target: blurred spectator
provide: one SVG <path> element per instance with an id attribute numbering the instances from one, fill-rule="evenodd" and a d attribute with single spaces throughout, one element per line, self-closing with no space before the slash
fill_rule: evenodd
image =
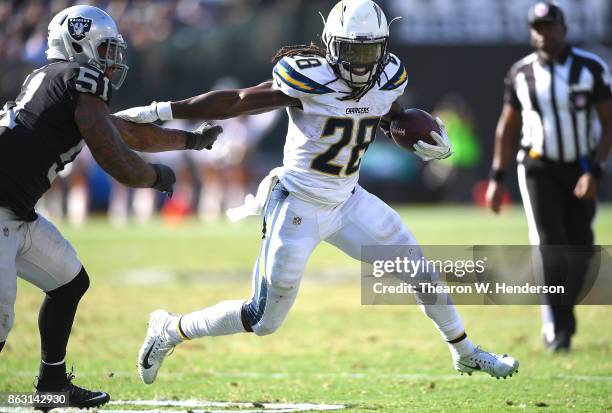
<path id="1" fill-rule="evenodd" d="M 204 220 L 213 220 L 224 216 L 224 211 L 230 208 L 242 205 L 246 192 L 246 187 L 249 181 L 244 162 L 249 152 L 253 150 L 270 127 L 275 124 L 280 111 L 275 111 L 259 115 L 229 119 L 217 122 L 224 127 L 224 132 L 216 143 L 212 151 L 204 151 L 194 155 L 195 162 L 199 172 L 199 176 L 202 184 L 198 206 L 198 215 Z M 229 77 L 223 77 L 214 83 L 212 90 L 231 89 L 237 89 L 241 87 L 236 79 Z"/>
<path id="2" fill-rule="evenodd" d="M 443 161 L 443 163 L 466 169 L 476 166 L 480 160 L 482 156 L 478 138 L 475 134 L 475 119 L 472 111 L 465 99 L 461 95 L 455 94 L 449 94 L 440 101 L 433 110 L 432 114 L 441 118 L 446 126 L 453 148 L 453 156 Z"/>
<path id="3" fill-rule="evenodd" d="M 406 24 L 398 24 L 394 27 L 402 41 L 415 44 L 435 44 L 444 43 L 448 44 L 485 43 L 520 43 L 526 41 L 524 11 L 536 1 L 532 0 L 495 1 L 489 0 L 388 0 L 391 15 L 401 16 L 406 20 Z M 570 32 L 570 40 L 575 41 L 583 41 L 604 40 L 604 36 L 609 35 L 610 20 L 603 11 L 610 7 L 610 0 L 557 0 L 568 11 Z"/>
<path id="4" fill-rule="evenodd" d="M 64 8 L 74 4 L 89 3 L 105 9 L 116 20 L 129 48 L 129 80 L 113 98 L 111 111 L 163 99 L 176 100 L 212 89 L 215 79 L 233 76 L 243 85 L 252 85 L 271 76 L 271 57 L 281 46 L 318 41 L 323 26 L 318 10 L 327 11 L 337 0 L 166 0 L 7 0 L 0 2 L 0 104 L 15 98 L 26 75 L 32 70 L 45 64 L 46 30 L 51 17 Z M 469 123 L 478 125 L 478 134 L 470 144 L 485 153 L 492 150 L 491 137 L 497 110 L 487 102 L 499 100 L 498 78 L 507 65 L 523 53 L 526 36 L 524 11 L 534 0 L 378 0 L 390 17 L 403 16 L 392 25 L 391 50 L 401 58 L 408 70 L 410 82 L 402 104 L 408 107 L 432 107 L 451 90 L 455 90 L 471 103 L 474 114 Z M 257 181 L 270 163 L 280 163 L 285 129 L 281 127 L 270 128 L 273 120 L 259 122 L 263 117 L 226 121 L 227 135 L 220 141 L 229 141 L 232 135 L 236 143 L 248 135 L 246 149 L 231 149 L 222 142 L 202 159 L 194 158 L 198 175 L 187 179 L 194 185 L 189 208 L 213 216 L 242 196 L 247 175 Z M 466 140 L 462 138 L 450 163 L 432 165 L 423 172 L 434 180 L 421 180 L 421 164 L 400 152 L 393 145 L 375 144 L 364 159 L 363 183 L 372 183 L 370 190 L 395 201 L 416 200 L 430 202 L 441 199 L 468 200 L 471 188 L 487 168 L 478 153 L 476 164 L 463 164 L 475 151 L 464 151 Z M 612 8 L 610 0 L 559 0 L 568 11 L 570 40 L 582 42 L 612 41 L 609 19 Z M 124 222 L 133 210 L 143 208 L 137 219 L 145 219 L 158 199 L 120 189 L 113 193 L 112 205 L 118 212 L 112 215 L 117 222 Z M 445 182 L 444 174 L 457 168 L 465 175 L 453 185 L 439 185 Z M 91 185 L 92 176 L 99 177 L 99 170 L 86 173 Z M 254 151 L 252 146 L 263 136 L 267 137 Z M 98 208 L 107 205 L 97 199 L 92 205 Z M 609 61 L 611 54 L 600 51 L 600 55 Z M 179 197 L 167 205 L 176 207 Z M 79 200 L 74 210 L 83 210 Z M 225 168 L 230 157 L 230 164 L 240 166 Z M 409 184 L 410 191 L 398 190 Z M 58 200 L 67 196 L 60 190 Z M 133 198 L 137 201 L 132 207 L 128 200 Z M 218 195 L 220 185 L 225 195 Z M 230 190 L 225 179 L 233 183 Z M 198 190 L 201 181 L 205 188 Z M 98 189 L 93 195 L 105 192 Z"/>
<path id="5" fill-rule="evenodd" d="M 457 185 L 458 182 L 473 181 L 478 180 L 478 173 L 476 168 L 482 157 L 480 141 L 475 132 L 475 119 L 472 111 L 465 99 L 459 94 L 449 94 L 438 103 L 432 112 L 433 116 L 439 117 L 443 120 L 453 147 L 453 156 L 440 162 L 430 162 L 426 164 L 423 176 L 426 185 L 432 189 L 444 189 L 443 201 L 460 202 L 470 201 L 471 195 L 462 185 Z"/>
<path id="6" fill-rule="evenodd" d="M 138 188 L 134 189 L 125 187 L 115 180 L 109 177 L 110 189 L 108 211 L 107 215 L 110 223 L 117 228 L 126 225 L 129 220 L 132 215 L 137 223 L 146 223 L 153 215 L 155 211 L 155 203 L 156 197 L 155 190 L 148 188 Z M 158 163 L 157 157 L 150 154 L 140 154 L 147 162 Z"/>
<path id="7" fill-rule="evenodd" d="M 261 139 L 271 127 L 275 125 L 281 111 L 272 111 L 261 115 L 228 119 L 216 122 L 222 126 L 224 130 L 211 151 L 193 152 L 189 154 L 196 176 L 186 178 L 198 186 L 195 191 L 191 189 L 190 194 L 199 194 L 197 201 L 197 212 L 200 218 L 205 221 L 213 221 L 223 217 L 226 209 L 241 205 L 247 192 L 247 185 L 256 183 L 256 179 L 251 179 L 246 168 L 245 160 L 258 144 Z M 215 82 L 211 90 L 232 89 L 237 89 L 241 86 L 236 79 L 229 77 L 223 77 Z M 165 123 L 165 127 L 187 130 L 196 128 L 198 123 L 175 120 Z M 188 206 L 193 203 L 192 198 L 184 200 Z"/>
<path id="8" fill-rule="evenodd" d="M 79 156 L 62 170 L 52 184 L 50 189 L 42 197 L 37 207 L 43 214 L 53 219 L 62 219 L 66 218 L 71 225 L 76 226 L 82 225 L 89 214 L 90 194 L 89 175 L 92 169 L 97 166 L 88 148 L 84 147 Z"/>

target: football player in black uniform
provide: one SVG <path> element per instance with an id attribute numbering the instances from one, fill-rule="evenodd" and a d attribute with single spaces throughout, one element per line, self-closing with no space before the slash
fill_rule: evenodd
<path id="1" fill-rule="evenodd" d="M 112 18 L 102 10 L 91 6 L 74 6 L 60 12 L 50 23 L 47 56 L 49 64 L 32 72 L 26 79 L 15 102 L 8 102 L 0 113 L 0 352 L 4 346 L 13 322 L 17 275 L 41 288 L 46 294 L 39 316 L 42 358 L 36 387 L 38 392 L 68 392 L 70 407 L 94 407 L 105 403 L 110 399 L 106 392 L 85 390 L 72 384 L 72 374 L 66 372 L 65 359 L 67 344 L 79 300 L 89 287 L 89 277 L 71 245 L 50 222 L 35 212 L 35 205 L 59 172 L 78 155 L 84 145 L 88 146 L 99 165 L 119 182 L 131 187 L 151 187 L 167 194 L 172 194 L 175 175 L 168 166 L 147 164 L 131 149 L 154 152 L 169 150 L 210 148 L 221 131 L 221 127 L 205 124 L 193 133 L 165 129 L 152 125 L 137 125 L 111 116 L 107 107 L 113 89 L 120 88 L 126 74 L 126 46 Z"/>

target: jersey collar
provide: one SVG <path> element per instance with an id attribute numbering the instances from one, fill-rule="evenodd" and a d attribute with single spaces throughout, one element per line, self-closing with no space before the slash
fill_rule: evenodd
<path id="1" fill-rule="evenodd" d="M 572 48 L 570 45 L 566 45 L 565 47 L 558 57 L 552 61 L 547 59 L 543 57 L 541 53 L 537 52 L 538 60 L 542 65 L 545 65 L 551 63 L 556 63 L 562 65 L 564 65 L 571 54 Z"/>

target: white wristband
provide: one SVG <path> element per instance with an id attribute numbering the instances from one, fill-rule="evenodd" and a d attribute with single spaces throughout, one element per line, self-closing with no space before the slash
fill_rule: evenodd
<path id="1" fill-rule="evenodd" d="M 159 120 L 166 121 L 172 120 L 173 116 L 171 106 L 171 102 L 167 101 L 168 102 L 159 102 L 156 104 L 156 108 Z"/>

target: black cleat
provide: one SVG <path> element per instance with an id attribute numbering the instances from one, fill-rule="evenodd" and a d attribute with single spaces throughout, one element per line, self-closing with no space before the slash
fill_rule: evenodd
<path id="1" fill-rule="evenodd" d="M 72 384 L 72 380 L 75 376 L 71 372 L 66 374 L 66 381 L 59 385 L 56 383 L 44 383 L 40 381 L 36 384 L 36 393 L 44 393 L 53 392 L 66 393 L 68 398 L 68 403 L 56 406 L 48 405 L 34 406 L 35 410 L 39 410 L 46 412 L 57 407 L 69 407 L 82 408 L 86 409 L 100 406 L 105 404 L 111 399 L 108 393 L 100 391 L 91 391 Z"/>
<path id="2" fill-rule="evenodd" d="M 565 332 L 561 332 L 556 334 L 553 340 L 548 340 L 544 336 L 544 343 L 548 350 L 553 353 L 569 352 L 571 349 L 571 335 Z"/>

